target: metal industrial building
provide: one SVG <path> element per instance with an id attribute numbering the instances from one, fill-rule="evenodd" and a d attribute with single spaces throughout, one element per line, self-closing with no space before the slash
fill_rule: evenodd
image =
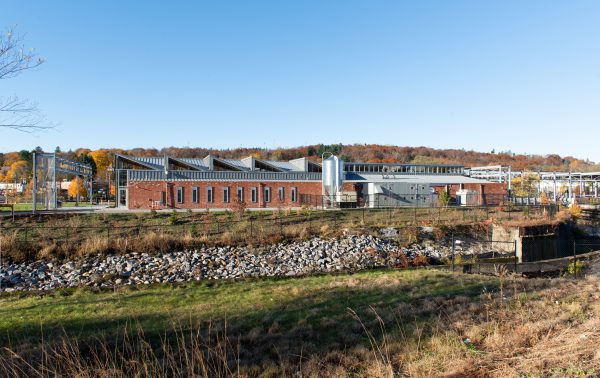
<path id="1" fill-rule="evenodd" d="M 437 203 L 438 194 L 445 190 L 458 204 L 469 205 L 498 204 L 506 193 L 505 184 L 467 176 L 463 166 L 453 165 L 427 165 L 344 162 L 336 156 L 329 156 L 319 164 L 304 158 L 287 161 L 274 161 L 257 159 L 253 157 L 238 160 L 224 159 L 210 155 L 204 158 L 140 157 L 116 155 L 113 166 L 116 177 L 117 207 L 131 209 L 219 209 L 230 208 L 242 202 L 246 208 L 277 208 L 311 206 L 328 208 L 351 207 L 431 206 Z"/>

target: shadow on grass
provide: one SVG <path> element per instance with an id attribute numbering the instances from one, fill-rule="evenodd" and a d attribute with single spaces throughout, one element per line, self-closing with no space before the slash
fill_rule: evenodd
<path id="1" fill-rule="evenodd" d="M 141 287 L 115 293 L 74 292 L 71 296 L 47 298 L 45 302 L 0 310 L 0 316 L 12 316 L 16 321 L 0 325 L 0 344 L 33 356 L 45 345 L 51 345 L 65 337 L 77 340 L 79 347 L 84 354 L 101 344 L 114 347 L 127 333 L 133 340 L 136 333 L 143 329 L 144 340 L 158 351 L 164 340 L 175 339 L 178 332 L 209 340 L 223 334 L 227 335 L 237 350 L 237 362 L 243 368 L 252 368 L 272 362 L 296 364 L 300 357 L 345 350 L 368 342 L 361 325 L 348 310 L 353 310 L 375 334 L 383 330 L 375 317 L 374 311 L 381 315 L 384 327 L 393 328 L 401 321 L 425 323 L 440 313 L 439 301 L 460 296 L 476 301 L 483 290 L 495 290 L 495 280 L 458 275 L 441 274 L 429 272 L 419 278 L 397 275 L 388 280 L 379 278 L 386 273 L 356 281 L 349 276 L 334 284 L 308 279 L 271 279 L 232 283 L 199 282 L 175 287 L 162 286 Z M 286 294 L 268 298 L 281 285 L 284 289 L 293 284 L 306 284 L 319 282 L 315 288 L 295 293 L 291 290 Z M 218 311 L 212 308 L 208 299 L 219 302 L 219 298 L 229 301 L 229 307 Z M 255 289 L 261 294 L 247 304 L 244 297 L 252 294 Z M 95 315 L 94 308 L 109 306 L 100 316 Z M 155 308 L 159 302 L 167 307 Z M 203 311 L 199 305 L 207 305 Z M 126 309 L 130 306 L 131 316 Z"/>

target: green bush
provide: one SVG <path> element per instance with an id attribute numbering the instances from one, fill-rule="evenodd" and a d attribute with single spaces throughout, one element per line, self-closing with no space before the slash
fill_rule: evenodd
<path id="1" fill-rule="evenodd" d="M 443 191 L 439 193 L 438 200 L 438 205 L 441 206 L 448 206 L 450 203 L 451 198 L 449 194 L 445 191 Z"/>
<path id="2" fill-rule="evenodd" d="M 169 223 L 172 225 L 174 225 L 178 223 L 178 220 L 177 213 L 174 209 L 169 217 Z"/>

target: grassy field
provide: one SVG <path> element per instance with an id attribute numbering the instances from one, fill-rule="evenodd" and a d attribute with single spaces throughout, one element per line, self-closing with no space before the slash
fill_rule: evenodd
<path id="1" fill-rule="evenodd" d="M 33 207 L 33 203 L 18 203 L 14 205 L 14 211 L 31 211 Z M 75 207 L 77 202 L 62 202 L 62 207 L 67 208 Z M 79 207 L 86 207 L 93 205 L 88 202 L 82 201 L 79 203 Z M 1 208 L 0 213 L 5 212 L 9 213 L 11 209 L 7 208 Z M 44 210 L 44 207 L 40 204 L 38 204 L 37 209 L 40 210 Z"/>
<path id="2" fill-rule="evenodd" d="M 63 290 L 43 295 L 5 294 L 0 297 L 0 340 L 7 348 L 0 353 L 0 376 L 39 375 L 97 376 L 99 371 L 110 372 L 107 376 L 288 376 L 440 376 L 583 376 L 600 373 L 600 354 L 596 351 L 600 338 L 600 282 L 597 278 L 578 281 L 504 278 L 456 274 L 431 269 L 371 271 L 349 275 L 326 275 L 304 278 L 251 280 L 240 282 L 196 282 L 183 284 L 122 288 L 105 292 L 93 292 L 88 289 Z"/>

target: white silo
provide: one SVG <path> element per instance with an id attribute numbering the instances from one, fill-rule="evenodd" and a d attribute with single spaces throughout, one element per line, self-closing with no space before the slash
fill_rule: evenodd
<path id="1" fill-rule="evenodd" d="M 328 203 L 334 202 L 336 194 L 342 191 L 344 179 L 344 162 L 335 155 L 332 155 L 322 161 L 322 174 L 323 194 L 326 198 Z"/>

